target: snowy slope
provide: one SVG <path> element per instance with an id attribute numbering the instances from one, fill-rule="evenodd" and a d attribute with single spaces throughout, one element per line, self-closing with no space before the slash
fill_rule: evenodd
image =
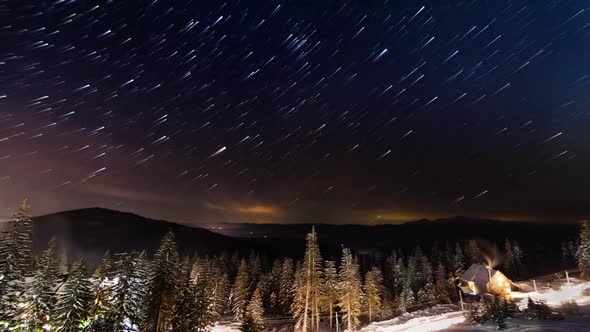
<path id="1" fill-rule="evenodd" d="M 574 300 L 580 305 L 583 317 L 567 317 L 562 321 L 530 321 L 522 319 L 510 319 L 507 323 L 509 332 L 524 331 L 590 331 L 590 296 L 583 296 L 583 290 L 590 288 L 590 282 L 581 282 L 563 286 L 558 290 L 544 290 L 539 293 L 532 292 L 528 293 L 513 293 L 514 297 L 522 308 L 526 307 L 526 299 L 530 297 L 535 300 L 546 301 L 550 306 L 557 307 L 563 302 Z M 492 324 L 477 326 L 465 325 L 463 316 L 456 306 L 446 305 L 436 307 L 426 310 L 409 313 L 391 320 L 371 324 L 365 327 L 360 331 L 367 332 L 412 331 L 418 332 L 435 331 L 496 331 L 496 326 Z"/>
<path id="2" fill-rule="evenodd" d="M 459 311 L 457 306 L 453 305 L 443 305 L 427 309 L 405 314 L 390 320 L 374 323 L 365 327 L 360 331 L 367 332 L 404 331 L 411 332 L 436 331 L 444 329 L 464 321 L 463 314 Z"/>

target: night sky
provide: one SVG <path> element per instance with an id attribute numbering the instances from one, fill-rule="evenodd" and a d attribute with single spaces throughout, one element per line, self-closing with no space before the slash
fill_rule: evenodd
<path id="1" fill-rule="evenodd" d="M 590 10 L 586 1 L 448 1 L 290 0 L 284 1 L 120 0 L 104 1 L 60 0 L 0 0 L 0 215 L 9 216 L 23 198 L 30 197 L 34 214 L 94 206 L 134 212 L 146 216 L 196 224 L 210 222 L 264 222 L 395 223 L 409 220 L 463 215 L 511 220 L 578 220 L 590 215 L 590 113 Z"/>

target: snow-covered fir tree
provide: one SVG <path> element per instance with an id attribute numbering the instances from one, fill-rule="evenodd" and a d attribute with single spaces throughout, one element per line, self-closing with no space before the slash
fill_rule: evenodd
<path id="1" fill-rule="evenodd" d="M 579 269 L 583 278 L 590 279 L 590 222 L 584 221 L 580 227 L 579 236 L 579 245 L 576 253 L 577 263 Z"/>
<path id="2" fill-rule="evenodd" d="M 433 277 L 429 276 L 424 286 L 418 291 L 417 296 L 417 300 L 419 304 L 427 307 L 431 307 L 435 304 L 436 300 L 435 293 L 435 287 L 433 283 L 432 278 Z"/>
<path id="3" fill-rule="evenodd" d="M 569 267 L 573 266 L 577 264 L 577 252 L 579 245 L 579 237 L 574 239 L 570 239 L 562 243 L 562 262 L 564 266 Z"/>
<path id="4" fill-rule="evenodd" d="M 414 287 L 416 291 L 421 288 L 422 288 L 425 283 L 428 276 L 431 272 L 431 268 L 427 257 L 424 255 L 420 246 L 417 246 L 414 251 L 414 255 L 409 257 L 409 263 L 411 261 L 414 266 L 414 283 L 413 287 Z"/>
<path id="5" fill-rule="evenodd" d="M 259 254 L 255 251 L 251 249 L 248 259 L 248 266 L 250 285 L 250 289 L 254 289 L 258 284 L 262 275 L 262 271 L 261 262 Z"/>
<path id="6" fill-rule="evenodd" d="M 101 262 L 95 271 L 91 280 L 93 291 L 93 296 L 89 312 L 89 325 L 90 330 L 111 330 L 116 329 L 116 320 L 113 308 L 114 304 L 112 295 L 113 279 L 113 266 L 112 257 L 109 250 L 104 255 Z"/>
<path id="7" fill-rule="evenodd" d="M 416 272 L 415 284 L 413 288 L 415 291 L 417 303 L 424 306 L 432 306 L 434 303 L 434 287 L 432 275 L 432 267 L 427 257 L 421 253 L 421 251 L 416 250 L 416 255 L 412 261 L 414 261 L 416 266 L 417 274 Z"/>
<path id="8" fill-rule="evenodd" d="M 342 256 L 339 273 L 339 283 L 338 287 L 339 301 L 339 306 L 343 314 L 342 321 L 347 331 L 355 331 L 358 329 L 360 322 L 359 318 L 362 308 L 362 287 L 358 263 L 356 261 L 353 257 L 349 249 L 344 248 L 342 252 Z"/>
<path id="9" fill-rule="evenodd" d="M 382 274 L 379 268 L 373 267 L 370 271 L 366 272 L 365 277 L 365 281 L 363 289 L 364 293 L 364 302 L 367 315 L 368 313 L 369 322 L 372 322 L 373 318 L 381 315 L 381 309 L 383 293 L 383 279 Z"/>
<path id="10" fill-rule="evenodd" d="M 395 265 L 396 265 L 397 257 L 395 256 L 395 252 L 391 255 L 387 256 L 387 257 L 384 262 L 383 266 L 384 286 L 389 293 L 393 295 L 394 293 L 394 281 L 393 277 Z"/>
<path id="11" fill-rule="evenodd" d="M 504 244 L 504 269 L 505 269 L 507 273 L 512 274 L 514 273 L 514 253 L 512 249 L 512 245 L 509 239 L 507 238 L 506 237 Z"/>
<path id="12" fill-rule="evenodd" d="M 268 308 L 267 312 L 273 314 L 279 314 L 280 312 L 279 298 L 280 288 L 280 282 L 281 270 L 282 264 L 280 259 L 275 259 L 270 272 L 263 275 L 262 279 L 258 286 L 260 288 L 265 308 Z"/>
<path id="13" fill-rule="evenodd" d="M 26 304 L 21 312 L 21 327 L 26 325 L 26 329 L 36 331 L 40 330 L 49 323 L 49 318 L 53 311 L 57 300 L 56 294 L 56 290 L 59 284 L 58 266 L 56 248 L 56 241 L 53 237 L 49 243 L 47 248 L 38 260 L 31 285 L 25 294 Z"/>
<path id="14" fill-rule="evenodd" d="M 191 279 L 191 269 L 189 269 L 190 263 L 187 256 L 180 265 L 178 285 L 174 308 L 174 314 L 171 322 L 173 331 L 181 331 L 192 332 L 203 331 L 211 326 L 214 313 L 211 303 L 212 298 L 210 293 L 207 292 L 208 274 L 206 267 L 203 268 L 200 273 Z"/>
<path id="15" fill-rule="evenodd" d="M 321 297 L 322 273 L 322 258 L 319 249 L 317 235 L 313 227 L 312 231 L 307 235 L 305 255 L 301 267 L 296 293 L 293 305 L 293 314 L 296 321 L 296 330 L 300 330 L 304 332 L 316 330 L 319 328 L 319 313 Z"/>
<path id="16" fill-rule="evenodd" d="M 212 320 L 216 320 L 223 315 L 226 309 L 229 287 L 228 275 L 223 269 L 218 258 L 210 263 L 209 272 L 209 279 L 207 285 L 207 292 L 211 299 Z"/>
<path id="17" fill-rule="evenodd" d="M 248 268 L 246 262 L 242 258 L 237 274 L 232 291 L 232 311 L 235 319 L 241 322 L 243 321 L 245 316 L 246 310 L 250 296 L 250 282 Z"/>
<path id="18" fill-rule="evenodd" d="M 427 256 L 424 255 L 420 250 L 416 250 L 416 254 L 413 258 L 416 270 L 416 274 L 414 288 L 416 292 L 424 288 L 428 282 L 432 283 L 432 266 Z M 420 249 L 420 247 L 417 248 Z"/>
<path id="19" fill-rule="evenodd" d="M 517 276 L 520 276 L 526 272 L 525 267 L 523 263 L 523 259 L 525 255 L 525 254 L 520 245 L 517 241 L 513 241 L 512 244 L 512 248 L 514 257 L 514 261 L 515 271 Z"/>
<path id="20" fill-rule="evenodd" d="M 112 288 L 112 307 L 114 314 L 114 326 L 120 331 L 127 331 L 140 330 L 144 327 L 145 315 L 144 305 L 147 294 L 147 285 L 148 279 L 147 260 L 145 252 L 140 253 L 132 252 L 129 254 L 120 255 L 120 259 L 115 264 L 115 273 L 114 282 Z"/>
<path id="21" fill-rule="evenodd" d="M 214 322 L 218 317 L 218 309 L 213 302 L 217 300 L 215 292 L 216 280 L 218 276 L 212 268 L 211 261 L 206 259 L 201 273 L 197 279 L 193 280 L 194 305 L 192 319 L 196 331 L 204 331 L 211 327 Z"/>
<path id="22" fill-rule="evenodd" d="M 53 329 L 58 332 L 78 332 L 84 330 L 88 325 L 88 310 L 92 294 L 91 284 L 86 275 L 87 271 L 85 263 L 82 259 L 73 265 L 72 270 L 65 283 L 60 289 L 57 296 L 57 302 L 52 314 L 52 320 L 51 324 Z"/>
<path id="23" fill-rule="evenodd" d="M 323 295 L 322 300 L 322 308 L 328 312 L 329 318 L 329 326 L 331 330 L 333 328 L 334 320 L 334 312 L 335 306 L 338 302 L 338 271 L 336 267 L 336 263 L 333 261 L 325 261 L 324 266 L 322 292 Z"/>
<path id="24" fill-rule="evenodd" d="M 394 297 L 399 297 L 403 290 L 404 282 L 405 277 L 406 273 L 405 265 L 402 257 L 399 257 L 394 267 L 393 276 L 394 283 L 393 285 L 394 289 L 393 293 Z"/>
<path id="25" fill-rule="evenodd" d="M 0 242 L 0 278 L 0 322 L 5 322 L 10 326 L 15 326 L 20 319 L 18 316 L 20 309 L 25 303 L 26 280 L 32 275 L 33 256 L 32 253 L 32 221 L 29 212 L 30 206 L 27 200 L 24 200 L 18 211 L 13 217 L 10 224 L 10 229 L 2 238 Z"/>
<path id="26" fill-rule="evenodd" d="M 504 245 L 505 249 L 504 254 L 504 268 L 510 275 L 517 276 L 522 273 L 522 259 L 524 254 L 518 242 L 506 238 Z"/>
<path id="27" fill-rule="evenodd" d="M 444 265 L 441 263 L 439 263 L 436 268 L 435 273 L 435 280 L 434 291 L 437 304 L 438 303 L 450 303 L 449 290 L 449 284 L 446 271 Z"/>
<path id="28" fill-rule="evenodd" d="M 282 263 L 279 284 L 279 301 L 280 313 L 285 315 L 290 313 L 293 300 L 294 271 L 293 266 L 293 260 L 290 258 L 285 258 Z"/>
<path id="29" fill-rule="evenodd" d="M 170 327 L 177 288 L 179 259 L 174 235 L 170 230 L 163 238 L 159 247 L 154 256 L 150 269 L 148 282 L 149 286 L 149 292 L 146 315 L 147 319 L 147 326 L 149 330 L 164 331 Z"/>
<path id="30" fill-rule="evenodd" d="M 454 276 L 458 278 L 463 272 L 464 266 L 464 257 L 460 244 L 457 242 L 455 245 L 455 249 L 450 262 L 450 271 Z"/>
<path id="31" fill-rule="evenodd" d="M 404 274 L 401 280 L 401 291 L 399 295 L 399 305 L 398 309 L 403 313 L 408 311 L 415 305 L 416 301 L 415 293 L 414 289 L 416 284 L 416 267 L 415 260 L 411 255 L 408 259 Z"/>
<path id="32" fill-rule="evenodd" d="M 444 255 L 440 247 L 440 245 L 438 241 L 434 241 L 432 245 L 431 250 L 430 259 L 433 266 L 437 266 L 439 262 L 444 264 Z"/>
<path id="33" fill-rule="evenodd" d="M 476 240 L 471 239 L 470 238 L 465 245 L 465 249 L 464 251 L 466 259 L 469 264 L 479 263 L 481 259 L 481 252 Z"/>
<path id="34" fill-rule="evenodd" d="M 260 289 L 256 288 L 251 299 L 248 304 L 246 310 L 245 318 L 241 326 L 241 330 L 244 332 L 259 332 L 263 331 L 265 326 L 264 317 L 264 311 L 262 298 Z"/>

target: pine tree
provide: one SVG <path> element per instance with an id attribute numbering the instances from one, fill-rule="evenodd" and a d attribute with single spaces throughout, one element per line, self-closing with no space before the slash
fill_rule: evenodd
<path id="1" fill-rule="evenodd" d="M 416 267 L 417 271 L 416 283 L 415 288 L 418 289 L 422 289 L 427 284 L 429 280 L 432 282 L 432 266 L 430 262 L 426 256 L 421 254 L 418 256 L 416 256 L 415 261 L 417 265 Z"/>
<path id="2" fill-rule="evenodd" d="M 324 276 L 322 288 L 322 292 L 323 296 L 322 301 L 322 307 L 329 312 L 329 321 L 330 331 L 333 327 L 333 321 L 334 307 L 338 300 L 338 273 L 335 261 L 324 261 Z"/>
<path id="3" fill-rule="evenodd" d="M 264 305 L 268 310 L 269 313 L 277 314 L 281 313 L 280 298 L 279 299 L 280 289 L 280 280 L 281 276 L 282 264 L 281 260 L 275 259 L 273 263 L 272 268 L 270 272 L 264 275 L 258 287 L 261 287 L 261 291 Z"/>
<path id="4" fill-rule="evenodd" d="M 513 275 L 515 271 L 515 261 L 514 254 L 510 240 L 507 237 L 505 240 L 505 248 L 504 267 L 507 272 L 511 275 Z"/>
<path id="5" fill-rule="evenodd" d="M 57 302 L 53 314 L 52 325 L 56 332 L 77 332 L 83 330 L 87 325 L 87 316 L 89 304 L 91 297 L 91 285 L 86 276 L 86 268 L 84 260 L 82 259 L 72 267 L 72 272 L 65 283 L 59 291 L 57 297 Z"/>
<path id="6" fill-rule="evenodd" d="M 133 253 L 123 255 L 115 264 L 115 280 L 112 291 L 114 318 L 114 326 L 120 331 L 142 330 L 145 319 L 144 305 L 148 290 L 147 289 L 148 276 L 147 261 L 145 252 L 140 253 L 132 252 Z"/>
<path id="7" fill-rule="evenodd" d="M 112 257 L 109 251 L 107 250 L 104 255 L 100 265 L 96 269 L 91 282 L 93 285 L 93 296 L 89 312 L 90 321 L 89 326 L 89 330 L 111 330 L 115 329 L 117 324 L 115 315 L 113 308 L 114 305 L 111 290 L 113 286 L 113 268 Z"/>
<path id="8" fill-rule="evenodd" d="M 447 276 L 444 265 L 441 263 L 439 263 L 436 269 L 435 274 L 435 281 L 434 290 L 437 303 L 446 303 L 444 304 L 450 303 L 449 290 Z"/>
<path id="9" fill-rule="evenodd" d="M 401 312 L 406 312 L 414 306 L 415 302 L 415 297 L 411 284 L 412 284 L 410 278 L 406 278 L 403 283 L 403 287 L 401 293 L 399 297 L 399 308 Z"/>
<path id="10" fill-rule="evenodd" d="M 349 249 L 343 248 L 342 257 L 339 274 L 339 306 L 343 314 L 342 321 L 345 322 L 347 331 L 356 331 L 360 323 L 359 318 L 361 312 L 362 294 L 358 263 L 353 258 Z"/>
<path id="11" fill-rule="evenodd" d="M 293 301 L 293 289 L 294 279 L 293 260 L 290 258 L 285 258 L 282 263 L 279 284 L 279 300 L 280 312 L 283 314 L 287 314 L 290 312 Z"/>
<path id="12" fill-rule="evenodd" d="M 430 254 L 432 265 L 436 267 L 439 263 L 443 263 L 444 265 L 444 256 L 442 251 L 441 250 L 440 245 L 438 241 L 435 241 L 432 245 L 431 252 L 431 256 Z"/>
<path id="13" fill-rule="evenodd" d="M 15 325 L 19 319 L 17 316 L 21 306 L 24 305 L 26 285 L 26 278 L 32 276 L 32 265 L 33 261 L 32 248 L 32 220 L 29 214 L 29 205 L 27 200 L 24 200 L 20 207 L 18 212 L 13 216 L 11 223 L 11 229 L 5 234 L 0 242 L 0 262 L 2 262 L 0 273 L 0 322 L 5 321 L 11 326 Z"/>
<path id="14" fill-rule="evenodd" d="M 192 324 L 194 325 L 195 331 L 203 331 L 208 329 L 218 317 L 216 308 L 214 302 L 216 300 L 216 295 L 214 290 L 216 286 L 216 282 L 213 278 L 217 278 L 211 266 L 211 262 L 207 259 L 203 269 L 198 278 L 192 281 L 194 285 L 193 287 L 194 301 L 192 319 Z"/>
<path id="15" fill-rule="evenodd" d="M 399 297 L 402 292 L 404 284 L 404 281 L 406 273 L 405 265 L 402 257 L 398 258 L 398 259 L 393 272 L 394 287 L 394 291 L 393 293 L 394 297 Z"/>
<path id="16" fill-rule="evenodd" d="M 296 320 L 296 329 L 305 332 L 319 328 L 319 306 L 321 299 L 322 260 L 319 249 L 316 233 L 314 227 L 307 236 L 306 249 L 303 262 L 300 273 L 298 286 L 296 290 L 296 294 L 293 305 L 293 313 Z"/>
<path id="17" fill-rule="evenodd" d="M 395 281 L 394 276 L 395 272 L 395 267 L 397 263 L 397 257 L 394 251 L 393 254 L 387 257 L 384 263 L 383 272 L 384 270 L 384 285 L 390 294 L 395 295 Z"/>
<path id="18" fill-rule="evenodd" d="M 379 318 L 384 319 L 390 319 L 393 315 L 393 301 L 391 297 L 391 295 L 386 293 L 383 299 L 383 301 L 381 307 L 381 313 L 379 317 Z"/>
<path id="19" fill-rule="evenodd" d="M 109 250 L 107 250 L 103 256 L 103 257 L 100 264 L 96 269 L 94 273 L 93 277 L 100 279 L 108 278 L 112 277 L 113 267 L 112 257 Z"/>
<path id="20" fill-rule="evenodd" d="M 577 261 L 578 263 L 578 267 L 581 272 L 581 276 L 586 279 L 590 279 L 590 222 L 584 221 L 580 227 L 579 236 L 579 245 L 576 254 Z"/>
<path id="21" fill-rule="evenodd" d="M 432 307 L 435 303 L 436 302 L 435 287 L 432 281 L 432 277 L 428 277 L 427 280 L 426 284 L 419 290 L 417 295 L 419 303 L 428 307 Z"/>
<path id="22" fill-rule="evenodd" d="M 59 281 L 58 266 L 56 250 L 56 241 L 53 237 L 48 244 L 48 248 L 44 251 L 39 259 L 32 283 L 31 288 L 25 293 L 27 306 L 24 307 L 22 313 L 27 315 L 22 315 L 24 323 L 22 325 L 27 326 L 29 330 L 41 330 L 45 325 L 49 323 L 49 318 L 54 309 L 56 302 L 56 289 Z"/>
<path id="23" fill-rule="evenodd" d="M 525 254 L 518 242 L 514 241 L 512 243 L 512 248 L 514 256 L 514 260 L 515 270 L 516 275 L 519 276 L 525 273 L 524 268 L 523 262 L 522 261 L 525 255 Z"/>
<path id="24" fill-rule="evenodd" d="M 178 265 L 179 261 L 174 234 L 170 231 L 164 236 L 152 262 L 148 280 L 149 286 L 149 292 L 147 308 L 148 330 L 163 331 L 169 328 L 173 312 L 174 301 L 177 289 L 177 285 Z"/>
<path id="25" fill-rule="evenodd" d="M 453 254 L 451 262 L 451 272 L 455 277 L 459 277 L 463 272 L 464 266 L 464 262 L 463 253 L 459 243 L 456 243 L 455 248 L 454 254 Z"/>
<path id="26" fill-rule="evenodd" d="M 469 263 L 471 264 L 480 262 L 481 258 L 480 250 L 476 240 L 472 239 L 467 241 L 465 248 L 465 255 Z"/>
<path id="27" fill-rule="evenodd" d="M 250 281 L 250 285 L 251 289 L 255 289 L 254 288 L 258 283 L 262 274 L 262 270 L 260 257 L 258 253 L 251 249 L 250 254 L 248 260 L 248 265 Z"/>
<path id="28" fill-rule="evenodd" d="M 171 321 L 173 331 L 178 331 L 195 332 L 203 330 L 209 326 L 210 319 L 208 315 L 210 314 L 209 307 L 209 298 L 205 291 L 206 281 L 205 272 L 202 272 L 191 280 L 191 273 L 189 267 L 189 260 L 187 256 L 180 265 L 179 280 L 177 286 L 177 294 L 174 307 L 174 314 Z"/>
<path id="29" fill-rule="evenodd" d="M 236 320 L 240 322 L 244 320 L 250 294 L 250 283 L 247 263 L 242 258 L 238 271 L 234 285 L 232 295 L 232 311 Z"/>
<path id="30" fill-rule="evenodd" d="M 212 321 L 216 320 L 223 315 L 226 309 L 228 293 L 228 286 L 229 286 L 227 273 L 224 272 L 219 260 L 216 260 L 211 263 L 209 279 L 207 286 L 207 293 L 210 294 L 212 315 Z"/>
<path id="31" fill-rule="evenodd" d="M 264 311 L 262 303 L 262 298 L 261 293 L 259 288 L 256 288 L 246 310 L 245 319 L 242 325 L 241 330 L 245 332 L 259 332 L 263 331 L 265 326 L 264 319 Z"/>
<path id="32" fill-rule="evenodd" d="M 368 314 L 369 322 L 372 322 L 374 316 L 381 316 L 381 308 L 383 292 L 383 286 L 382 284 L 383 280 L 381 272 L 377 267 L 373 267 L 370 271 L 366 272 L 365 277 L 365 282 L 363 290 L 364 291 L 365 307 Z"/>

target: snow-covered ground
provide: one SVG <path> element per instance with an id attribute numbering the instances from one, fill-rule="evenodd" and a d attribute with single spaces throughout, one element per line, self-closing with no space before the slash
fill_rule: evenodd
<path id="1" fill-rule="evenodd" d="M 226 320 L 221 320 L 216 323 L 209 332 L 236 332 L 240 331 L 240 324 L 232 319 L 224 319 Z"/>
<path id="2" fill-rule="evenodd" d="M 553 289 L 544 289 L 539 291 L 539 293 L 532 292 L 526 293 L 514 292 L 512 295 L 515 301 L 521 300 L 520 305 L 522 310 L 526 306 L 526 301 L 528 297 L 534 300 L 540 300 L 544 301 L 551 306 L 557 306 L 566 301 L 576 301 L 580 306 L 590 304 L 590 296 L 582 296 L 583 290 L 590 288 L 590 282 L 573 282 L 570 284 L 565 284 L 557 290 Z"/>
<path id="3" fill-rule="evenodd" d="M 436 331 L 451 327 L 452 325 L 461 323 L 465 320 L 463 314 L 459 311 L 457 306 L 453 305 L 441 305 L 426 310 L 422 310 L 402 315 L 391 320 L 373 323 L 365 327 L 360 331 L 365 332 L 405 331 L 410 332 Z"/>
<path id="4" fill-rule="evenodd" d="M 542 290 L 538 293 L 533 292 L 527 293 L 514 293 L 513 296 L 522 308 L 526 307 L 526 301 L 529 296 L 535 300 L 546 301 L 549 306 L 558 307 L 563 301 L 576 301 L 580 307 L 583 315 L 579 317 L 568 317 L 561 321 L 530 321 L 522 319 L 509 319 L 507 324 L 509 332 L 527 331 L 590 331 L 590 296 L 583 296 L 583 290 L 590 288 L 590 282 L 576 282 L 569 285 L 565 284 L 558 290 L 550 289 Z M 467 325 L 463 316 L 456 306 L 446 305 L 411 313 L 386 321 L 374 323 L 365 327 L 360 331 L 367 332 L 412 331 L 420 332 L 433 331 L 445 331 L 449 332 L 468 331 L 496 331 L 496 324 L 488 324 L 481 326 Z"/>

